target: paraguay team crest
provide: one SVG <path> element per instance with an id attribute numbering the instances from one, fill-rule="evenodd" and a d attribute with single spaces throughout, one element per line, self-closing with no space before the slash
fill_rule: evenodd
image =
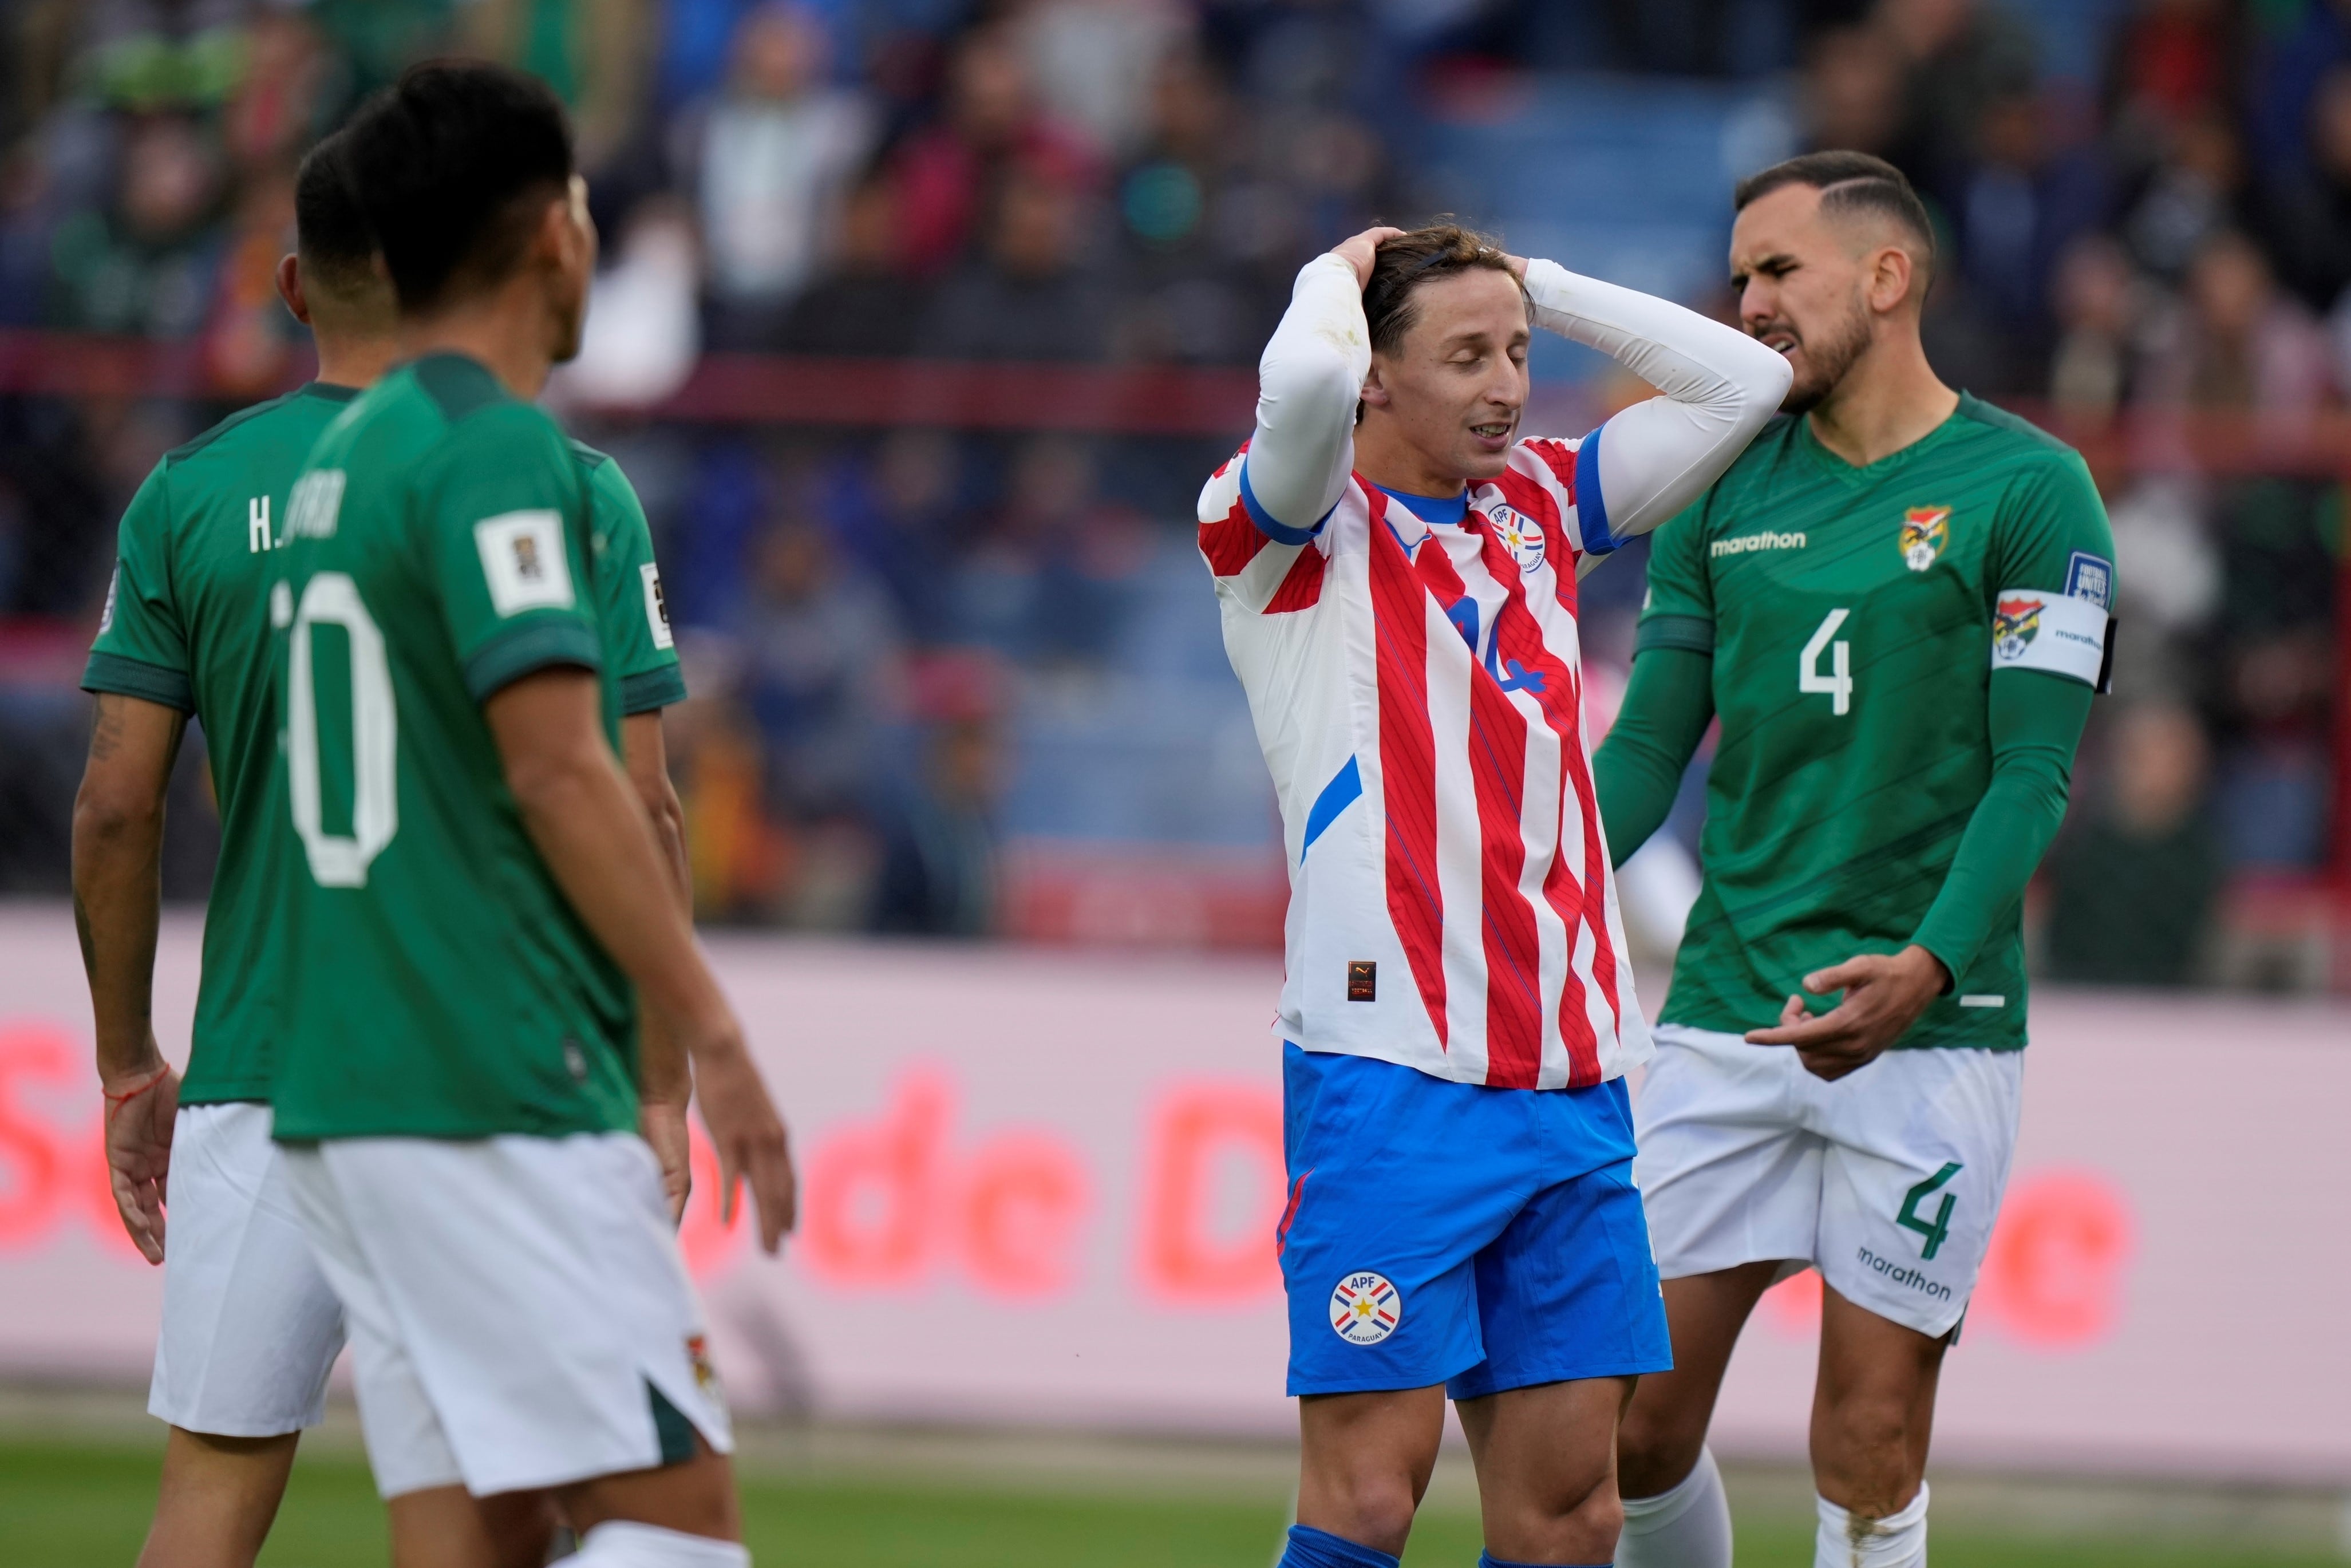
<path id="1" fill-rule="evenodd" d="M 1949 520 L 1952 508 L 1948 506 L 1907 508 L 1898 538 L 1900 551 L 1907 566 L 1913 571 L 1923 572 L 1931 568 L 1949 541 Z"/>
<path id="2" fill-rule="evenodd" d="M 1340 1281 L 1332 1294 L 1330 1308 L 1332 1326 L 1341 1338 L 1357 1345 L 1376 1344 L 1389 1336 L 1401 1323 L 1401 1295 L 1386 1278 L 1376 1272 L 1362 1271 L 1350 1274 Z"/>
<path id="3" fill-rule="evenodd" d="M 2021 658 L 2038 633 L 2043 605 L 2040 601 L 2032 599 L 2001 600 L 1996 603 L 1993 625 L 1993 637 L 1996 653 L 2003 660 L 2011 662 Z"/>
<path id="4" fill-rule="evenodd" d="M 1522 574 L 1533 571 L 1544 559 L 1546 541 L 1541 528 L 1531 519 L 1505 504 L 1495 504 L 1487 514 L 1499 541 L 1509 552 Z"/>

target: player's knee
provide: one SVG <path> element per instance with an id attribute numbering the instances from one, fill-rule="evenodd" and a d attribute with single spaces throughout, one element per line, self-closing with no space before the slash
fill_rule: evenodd
<path id="1" fill-rule="evenodd" d="M 1671 1489 L 1692 1470 L 1706 1437 L 1706 1422 L 1662 1402 L 1645 1402 L 1636 1398 L 1620 1424 L 1616 1444 L 1622 1494 L 1637 1497 L 1653 1496 Z"/>
<path id="2" fill-rule="evenodd" d="M 1409 1476 L 1370 1467 L 1351 1467 L 1341 1474 L 1327 1478 L 1320 1490 L 1322 1507 L 1315 1511 L 1331 1513 L 1331 1521 L 1304 1521 L 1344 1538 L 1382 1550 L 1392 1550 L 1390 1543 L 1400 1543 L 1409 1533 L 1417 1502 Z"/>
<path id="3" fill-rule="evenodd" d="M 1905 1468 L 1913 1445 L 1914 1402 L 1897 1391 L 1868 1389 L 1848 1392 L 1827 1409 L 1818 1437 L 1848 1466 L 1874 1470 Z"/>

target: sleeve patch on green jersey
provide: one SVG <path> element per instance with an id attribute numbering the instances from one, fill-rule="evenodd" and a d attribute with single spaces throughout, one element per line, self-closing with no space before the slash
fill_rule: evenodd
<path id="1" fill-rule="evenodd" d="M 509 512 L 476 522 L 474 532 L 494 608 L 502 618 L 538 609 L 570 609 L 575 599 L 559 514 L 551 508 Z"/>
<path id="2" fill-rule="evenodd" d="M 192 683 L 184 673 L 117 654 L 94 651 L 89 656 L 81 684 L 84 690 L 129 695 L 187 713 L 194 712 Z"/>
<path id="3" fill-rule="evenodd" d="M 2035 669 L 2066 676 L 2096 687 L 2104 666 L 2109 618 L 2103 609 L 2085 599 L 2039 590 L 2015 589 L 2001 591 L 1994 605 L 1991 659 L 1993 669 Z"/>
<path id="4" fill-rule="evenodd" d="M 641 570 L 648 624 L 654 647 L 665 650 L 674 648 L 674 638 L 665 606 L 665 599 L 655 563 L 649 561 L 642 564 Z"/>
<path id="5" fill-rule="evenodd" d="M 1711 656 L 1715 647 L 1715 625 L 1712 620 L 1705 617 L 1656 612 L 1641 620 L 1636 633 L 1635 654 L 1659 648 L 1682 650 Z"/>

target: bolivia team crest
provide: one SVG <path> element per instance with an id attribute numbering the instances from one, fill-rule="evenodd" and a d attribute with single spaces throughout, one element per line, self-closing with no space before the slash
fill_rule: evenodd
<path id="1" fill-rule="evenodd" d="M 2021 658 L 2037 634 L 2043 605 L 2037 599 L 2001 600 L 1996 603 L 1993 628 L 1995 650 L 2002 660 L 2013 662 Z"/>
<path id="2" fill-rule="evenodd" d="M 1945 506 L 1907 508 L 1898 538 L 1898 544 L 1906 565 L 1914 571 L 1923 572 L 1931 568 L 1949 540 L 1948 522 L 1952 507 Z"/>
<path id="3" fill-rule="evenodd" d="M 1330 1304 L 1332 1326 L 1336 1333 L 1352 1344 L 1367 1345 L 1378 1343 L 1395 1332 L 1401 1320 L 1401 1295 L 1385 1277 L 1376 1272 L 1362 1271 L 1347 1275 L 1334 1289 Z"/>
<path id="4" fill-rule="evenodd" d="M 1496 504 L 1487 513 L 1498 538 L 1511 556 L 1522 574 L 1530 573 L 1541 564 L 1545 551 L 1545 538 L 1539 525 L 1506 504 Z"/>

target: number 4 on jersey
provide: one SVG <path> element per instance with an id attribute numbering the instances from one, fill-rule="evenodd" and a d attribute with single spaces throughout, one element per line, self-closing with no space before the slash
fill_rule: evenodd
<path id="1" fill-rule="evenodd" d="M 1895 1223 L 1921 1235 L 1924 1239 L 1921 1256 L 1923 1260 L 1933 1260 L 1947 1236 L 1956 1200 L 1955 1194 L 1943 1193 L 1936 1216 L 1930 1221 L 1920 1214 L 1920 1204 L 1950 1181 L 1964 1168 L 1959 1162 L 1949 1162 L 1934 1176 L 1909 1187 Z"/>
<path id="2" fill-rule="evenodd" d="M 1800 656 L 1799 690 L 1805 694 L 1823 694 L 1832 696 L 1834 715 L 1843 716 L 1850 713 L 1853 682 L 1850 671 L 1850 643 L 1841 640 L 1830 642 L 1849 615 L 1849 609 L 1833 609 L 1808 640 Z M 1823 651 L 1831 653 L 1831 672 L 1823 673 L 1819 666 Z"/>

